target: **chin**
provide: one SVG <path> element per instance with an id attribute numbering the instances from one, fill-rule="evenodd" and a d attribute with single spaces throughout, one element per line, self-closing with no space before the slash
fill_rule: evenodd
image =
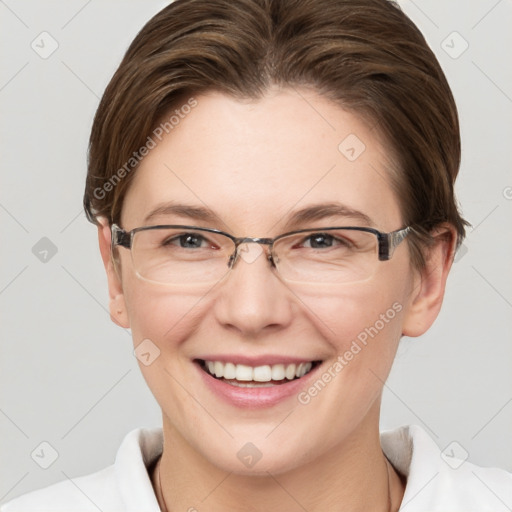
<path id="1" fill-rule="evenodd" d="M 191 443 L 201 455 L 220 470 L 243 476 L 265 476 L 286 473 L 306 463 L 310 453 L 316 453 L 322 448 L 320 438 L 317 444 L 311 437 L 311 429 L 302 429 L 302 432 L 295 430 L 295 435 L 291 435 L 290 428 L 283 429 L 274 438 L 274 433 L 270 433 L 282 419 L 282 417 L 269 429 L 266 423 L 262 426 L 255 425 L 245 429 L 239 428 L 234 438 L 225 439 L 227 436 L 212 438 L 208 440 L 204 438 Z M 318 450 L 314 447 L 318 444 Z M 309 440 L 307 435 L 309 430 Z"/>

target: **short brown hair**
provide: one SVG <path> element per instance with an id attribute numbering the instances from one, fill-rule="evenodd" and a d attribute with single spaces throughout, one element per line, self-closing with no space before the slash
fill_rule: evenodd
<path id="1" fill-rule="evenodd" d="M 460 164 L 460 136 L 456 105 L 443 71 L 419 30 L 394 2 L 386 0 L 176 0 L 150 20 L 135 38 L 105 91 L 96 114 L 91 132 L 84 206 L 88 219 L 95 223 L 98 216 L 105 216 L 110 223 L 119 222 L 124 198 L 138 163 L 134 156 L 145 145 L 157 122 L 184 98 L 214 90 L 242 99 L 259 99 L 272 85 L 309 87 L 375 125 L 378 133 L 388 142 L 397 170 L 389 175 L 399 197 L 404 224 L 415 226 L 415 233 L 409 239 L 413 263 L 421 267 L 424 263 L 423 249 L 430 239 L 429 234 L 439 223 L 448 222 L 456 228 L 459 244 L 464 236 L 466 223 L 459 213 L 454 194 L 454 184 Z"/>

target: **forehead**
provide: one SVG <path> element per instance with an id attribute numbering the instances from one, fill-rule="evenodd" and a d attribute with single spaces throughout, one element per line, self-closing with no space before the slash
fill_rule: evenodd
<path id="1" fill-rule="evenodd" d="M 272 91 L 258 101 L 241 101 L 219 93 L 209 93 L 195 97 L 197 105 L 176 122 L 141 162 L 123 203 L 122 223 L 127 228 L 137 227 L 157 207 L 169 202 L 187 204 L 212 210 L 224 227 L 248 235 L 252 233 L 268 235 L 262 231 L 284 224 L 291 214 L 305 207 L 330 203 L 340 203 L 348 209 L 359 211 L 371 219 L 371 223 L 378 229 L 391 230 L 399 228 L 401 223 L 399 205 L 391 187 L 388 170 L 389 156 L 376 133 L 360 118 L 313 92 L 306 90 L 285 89 Z"/>

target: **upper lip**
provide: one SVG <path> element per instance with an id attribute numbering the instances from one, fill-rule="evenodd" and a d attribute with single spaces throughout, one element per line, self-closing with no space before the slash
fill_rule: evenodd
<path id="1" fill-rule="evenodd" d="M 239 354 L 208 354 L 195 358 L 196 360 L 213 361 L 213 362 L 217 361 L 225 363 L 241 364 L 254 367 L 266 365 L 287 364 L 297 364 L 318 361 L 321 359 L 315 358 L 306 358 L 272 354 L 255 356 L 251 356 Z"/>

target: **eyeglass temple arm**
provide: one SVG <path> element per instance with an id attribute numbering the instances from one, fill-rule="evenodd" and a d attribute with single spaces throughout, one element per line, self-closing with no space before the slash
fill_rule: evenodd
<path id="1" fill-rule="evenodd" d="M 129 249 L 131 248 L 131 235 L 125 231 L 116 224 L 112 224 L 111 229 L 111 242 L 113 247 L 120 245 Z"/>
<path id="2" fill-rule="evenodd" d="M 389 233 L 382 234 L 378 237 L 379 243 L 379 260 L 384 261 L 390 260 L 396 248 L 407 236 L 411 231 L 413 229 L 409 226 L 399 230 Z"/>

